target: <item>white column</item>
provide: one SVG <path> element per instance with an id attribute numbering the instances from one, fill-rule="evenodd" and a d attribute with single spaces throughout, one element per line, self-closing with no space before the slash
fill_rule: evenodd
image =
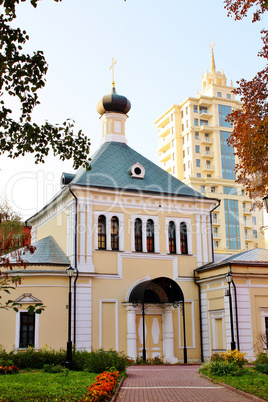
<path id="1" fill-rule="evenodd" d="M 144 248 L 142 248 L 143 252 L 147 252 L 147 239 L 146 226 L 147 220 L 142 219 L 142 245 L 143 243 L 142 247 Z"/>
<path id="2" fill-rule="evenodd" d="M 191 222 L 186 222 L 187 226 L 187 236 L 188 250 L 188 254 L 192 255 L 191 254 L 193 253 L 192 248 L 192 237 Z"/>
<path id="3" fill-rule="evenodd" d="M 209 263 L 208 262 L 208 254 L 207 237 L 207 217 L 204 215 L 203 214 L 201 218 L 202 222 L 202 234 L 203 252 L 203 264 Z"/>
<path id="4" fill-rule="evenodd" d="M 78 251 L 79 261 L 79 262 L 82 266 L 85 265 L 85 250 L 86 224 L 85 219 L 86 221 L 86 205 L 84 204 L 80 204 L 79 207 L 79 223 L 78 228 L 79 244 L 80 246 Z"/>
<path id="5" fill-rule="evenodd" d="M 92 260 L 93 239 L 93 233 L 95 228 L 93 227 L 92 210 L 92 204 L 91 202 L 87 204 L 86 219 L 86 252 L 87 250 L 86 257 L 86 262 L 87 270 L 90 272 L 94 272 L 94 266 Z M 97 236 L 96 232 L 95 230 L 95 235 L 97 239 Z"/>
<path id="6" fill-rule="evenodd" d="M 175 363 L 179 360 L 174 356 L 174 336 L 173 327 L 172 314 L 173 308 L 171 307 L 166 307 L 164 311 L 164 327 L 163 346 L 163 350 L 164 362 L 167 363 Z"/>
<path id="7" fill-rule="evenodd" d="M 136 336 L 136 313 L 133 306 L 129 306 L 126 308 L 127 314 L 127 355 L 132 359 L 136 359 L 137 355 Z"/>
<path id="8" fill-rule="evenodd" d="M 176 228 L 176 252 L 177 254 L 181 254 L 181 239 L 180 235 L 181 237 L 180 230 L 180 222 L 181 222 L 180 220 L 176 220 L 175 222 Z"/>
<path id="9" fill-rule="evenodd" d="M 91 349 L 92 343 L 91 335 L 92 337 L 92 281 L 91 279 L 86 283 L 77 284 L 76 317 L 76 345 L 77 349 L 85 350 L 90 351 Z"/>
<path id="10" fill-rule="evenodd" d="M 67 218 L 67 254 L 70 259 L 71 263 L 71 264 L 74 268 L 75 264 L 75 218 L 76 212 L 75 201 L 73 198 L 73 200 L 68 207 Z"/>
<path id="11" fill-rule="evenodd" d="M 131 251 L 135 252 L 135 219 L 136 219 L 135 217 L 131 217 L 131 222 L 130 226 L 131 234 Z"/>
<path id="12" fill-rule="evenodd" d="M 159 224 L 155 222 L 154 223 L 154 244 L 155 250 L 153 250 L 157 253 L 161 252 L 160 251 L 159 236 Z"/>
<path id="13" fill-rule="evenodd" d="M 168 233 L 169 225 L 169 221 L 166 217 L 165 225 L 165 229 L 166 243 L 166 253 L 169 254 L 169 231 Z M 175 235 L 176 237 L 176 233 L 175 231 Z"/>
<path id="14" fill-rule="evenodd" d="M 124 251 L 124 216 L 119 218 L 119 249 L 120 251 Z"/>
<path id="15" fill-rule="evenodd" d="M 200 266 L 202 265 L 202 246 L 201 233 L 200 216 L 201 215 L 196 215 L 196 239 L 197 257 L 197 265 Z"/>
<path id="16" fill-rule="evenodd" d="M 109 214 L 107 217 L 106 215 L 106 238 L 107 250 L 111 250 L 111 218 Z"/>

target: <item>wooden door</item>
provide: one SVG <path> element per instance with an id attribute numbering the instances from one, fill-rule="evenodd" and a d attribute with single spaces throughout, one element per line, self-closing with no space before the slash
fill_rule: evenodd
<path id="1" fill-rule="evenodd" d="M 153 358 L 158 356 L 162 358 L 162 315 L 145 315 L 145 336 L 146 358 Z M 137 355 L 141 357 L 142 356 L 143 342 L 143 324 L 142 315 L 137 315 L 136 318 L 137 347 Z"/>

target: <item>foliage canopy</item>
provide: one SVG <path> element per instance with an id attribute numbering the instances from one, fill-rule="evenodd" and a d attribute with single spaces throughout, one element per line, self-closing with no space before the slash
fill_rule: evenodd
<path id="1" fill-rule="evenodd" d="M 268 88 L 268 66 L 267 63 L 263 70 L 259 71 L 252 80 L 241 79 L 238 83 L 238 87 L 233 92 L 239 96 L 242 103 L 242 108 L 234 111 L 229 115 L 229 119 L 233 124 L 234 127 L 233 132 L 229 139 L 229 143 L 235 147 L 239 160 L 236 166 L 237 176 L 237 181 L 244 185 L 250 197 L 255 199 L 255 204 L 262 205 L 262 199 L 268 192 Z M 225 0 L 225 7 L 228 12 L 228 16 L 234 16 L 235 20 L 240 20 L 246 16 L 251 8 L 253 8 L 252 22 L 260 21 L 262 14 L 268 10 L 268 0 Z M 268 61 L 268 30 L 261 30 L 263 46 L 258 55 Z"/>
<path id="2" fill-rule="evenodd" d="M 14 28 L 11 24 L 16 17 L 16 5 L 27 0 L 0 0 L 1 11 L 0 18 L 0 138 L 0 155 L 6 153 L 11 159 L 29 153 L 34 154 L 36 163 L 43 162 L 50 150 L 62 160 L 73 159 L 73 166 L 76 170 L 81 166 L 89 168 L 88 156 L 90 147 L 89 139 L 80 131 L 74 135 L 74 120 L 68 119 L 61 125 L 53 125 L 47 121 L 41 125 L 32 122 L 32 114 L 34 107 L 40 103 L 38 99 L 38 91 L 45 86 L 45 78 L 48 68 L 43 52 L 39 50 L 30 55 L 23 53 L 23 47 L 29 39 L 27 33 L 19 28 Z M 10 105 L 12 98 L 20 102 L 20 117 L 16 121 L 13 117 Z M 39 0 L 30 0 L 31 4 L 36 7 Z"/>

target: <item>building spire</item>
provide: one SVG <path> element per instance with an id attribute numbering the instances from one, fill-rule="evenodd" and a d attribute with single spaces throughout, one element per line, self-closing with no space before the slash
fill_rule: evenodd
<path id="1" fill-rule="evenodd" d="M 213 49 L 215 45 L 215 44 L 213 41 L 209 46 L 211 49 L 211 71 L 213 72 L 217 71 L 216 70 L 214 55 Z"/>
<path id="2" fill-rule="evenodd" d="M 114 65 L 115 65 L 117 61 L 113 58 L 112 59 L 112 64 L 109 68 L 112 72 L 112 88 L 115 88 L 114 75 Z"/>

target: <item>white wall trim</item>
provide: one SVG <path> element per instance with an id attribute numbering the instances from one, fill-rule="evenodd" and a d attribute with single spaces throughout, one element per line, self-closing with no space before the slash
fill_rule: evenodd
<path id="1" fill-rule="evenodd" d="M 141 283 L 152 279 L 150 275 L 146 275 L 148 276 L 137 281 L 133 284 L 132 285 L 127 292 L 126 297 L 126 302 L 129 302 L 129 298 L 132 291 L 137 285 Z"/>
<path id="2" fill-rule="evenodd" d="M 223 349 L 226 350 L 225 328 L 224 311 L 224 309 L 220 309 L 222 310 L 218 310 L 210 311 L 210 315 L 212 323 L 212 349 L 215 350 L 220 350 L 217 344 L 217 336 L 215 322 L 216 319 L 221 319 L 222 321 L 222 329 L 223 345 Z M 225 344 L 225 348 L 224 346 Z"/>
<path id="3" fill-rule="evenodd" d="M 118 324 L 119 326 L 118 317 L 118 300 L 116 299 L 100 299 L 99 302 L 99 348 L 102 348 L 102 336 L 103 332 L 102 323 L 102 304 L 105 303 L 114 303 L 115 305 L 115 348 L 119 353 L 119 339 L 118 334 L 119 336 L 119 331 Z"/>

